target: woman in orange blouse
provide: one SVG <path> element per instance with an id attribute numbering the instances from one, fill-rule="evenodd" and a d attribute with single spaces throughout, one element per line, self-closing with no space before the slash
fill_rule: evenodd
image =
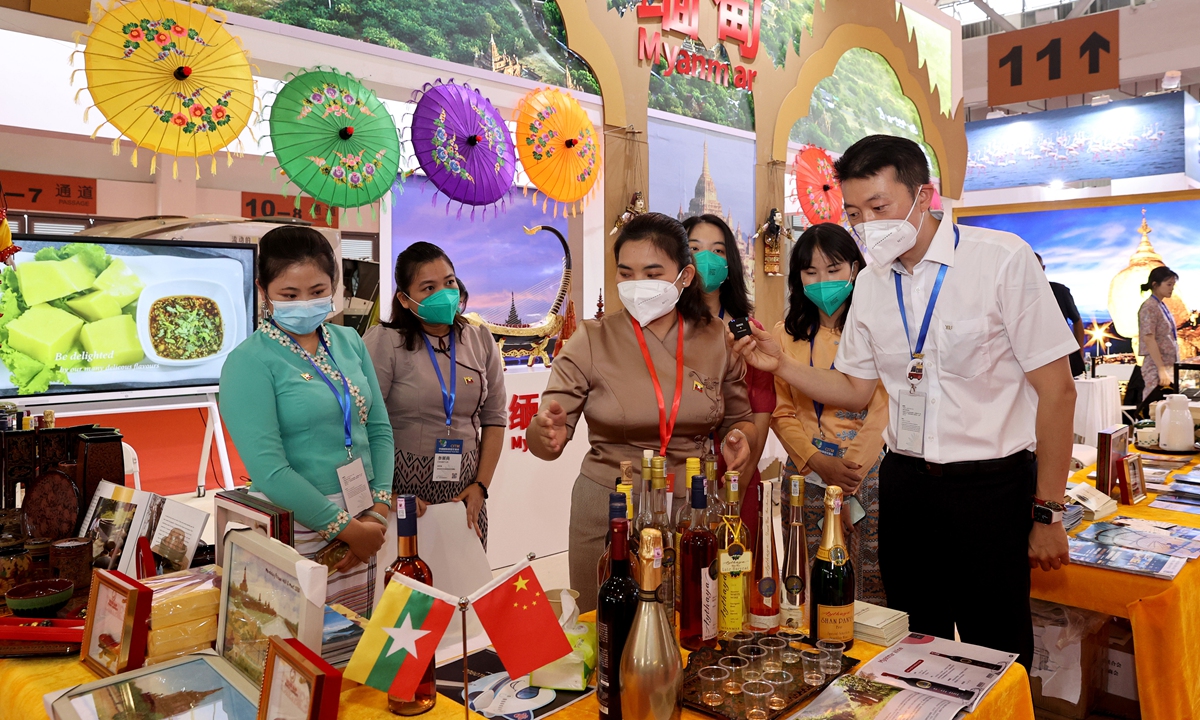
<path id="1" fill-rule="evenodd" d="M 883 453 L 883 433 L 888 421 L 888 397 L 880 383 L 865 411 L 852 411 L 821 405 L 776 377 L 777 404 L 771 425 L 791 457 L 784 474 L 805 474 L 804 518 L 810 557 L 814 555 L 821 533 L 817 525 L 824 517 L 823 491 L 827 484 L 840 486 L 848 498 L 841 514 L 849 542 L 848 554 L 855 570 L 857 599 L 882 605 L 886 603 L 878 562 L 878 472 Z M 802 362 L 832 368 L 853 291 L 853 280 L 866 263 L 850 234 L 838 224 L 826 223 L 810 227 L 799 239 L 791 255 L 789 277 L 789 309 L 785 321 L 776 325 L 775 334 L 783 352 Z"/>

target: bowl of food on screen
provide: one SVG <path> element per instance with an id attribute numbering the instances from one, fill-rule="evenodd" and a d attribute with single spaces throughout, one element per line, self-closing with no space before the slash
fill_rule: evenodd
<path id="1" fill-rule="evenodd" d="M 138 338 L 148 360 L 164 366 L 183 366 L 200 364 L 224 357 L 236 344 L 234 304 L 229 292 L 222 284 L 206 280 L 195 279 L 163 282 L 148 286 L 142 291 L 137 310 L 137 328 Z"/>

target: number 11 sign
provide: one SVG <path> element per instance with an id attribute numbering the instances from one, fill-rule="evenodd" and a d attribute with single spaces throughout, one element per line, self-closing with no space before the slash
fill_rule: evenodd
<path id="1" fill-rule="evenodd" d="M 995 106 L 1116 88 L 1120 85 L 1119 64 L 1119 12 L 1112 11 L 988 36 L 988 105 Z"/>

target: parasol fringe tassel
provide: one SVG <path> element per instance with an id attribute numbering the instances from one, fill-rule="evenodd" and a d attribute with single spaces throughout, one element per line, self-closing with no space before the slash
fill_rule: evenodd
<path id="1" fill-rule="evenodd" d="M 172 163 L 172 179 L 178 180 L 178 161 L 176 158 Z"/>
<path id="2" fill-rule="evenodd" d="M 559 205 L 560 204 L 556 201 L 553 212 L 553 218 L 557 220 L 558 214 L 557 216 Z"/>
<path id="3" fill-rule="evenodd" d="M 528 197 L 528 186 L 523 184 L 522 189 L 522 193 L 524 197 Z"/>
<path id="4" fill-rule="evenodd" d="M 83 115 L 83 122 L 86 123 L 88 122 L 90 107 L 86 108 L 85 109 Z"/>
<path id="5" fill-rule="evenodd" d="M 71 72 L 69 84 L 73 86 L 75 77 L 76 74 L 80 72 L 86 72 L 85 68 L 77 68 Z M 78 103 L 78 98 L 79 94 L 83 92 L 86 88 L 86 86 L 79 88 L 76 94 L 76 98 L 75 102 Z"/>
<path id="6" fill-rule="evenodd" d="M 120 138 L 119 136 L 113 140 L 112 145 L 112 156 L 119 156 L 120 152 Z"/>
<path id="7" fill-rule="evenodd" d="M 150 167 L 150 174 L 155 176 L 156 172 L 157 158 L 157 154 L 152 154 L 151 162 Z"/>
<path id="8" fill-rule="evenodd" d="M 198 180 L 201 178 L 200 166 L 199 163 L 198 158 L 194 158 L 195 170 L 195 179 Z"/>
<path id="9" fill-rule="evenodd" d="M 130 158 L 132 167 L 137 168 L 138 164 L 137 154 L 137 147 L 135 146 L 132 153 Z"/>
<path id="10" fill-rule="evenodd" d="M 370 207 L 370 212 L 372 221 L 377 221 L 378 218 L 376 206 L 373 202 Z"/>
<path id="11" fill-rule="evenodd" d="M 298 192 L 295 197 L 294 204 L 294 209 L 298 209 L 301 208 L 301 196 Z M 310 207 L 310 217 L 314 217 L 315 213 L 314 208 Z M 284 190 L 284 197 L 286 197 L 286 184 Z"/>
<path id="12" fill-rule="evenodd" d="M 332 226 L 332 209 L 327 207 L 325 222 L 327 226 Z"/>
<path id="13" fill-rule="evenodd" d="M 470 221 L 473 222 L 475 221 L 475 208 L 473 208 L 470 214 Z"/>
<path id="14" fill-rule="evenodd" d="M 309 214 L 310 219 L 316 219 L 317 216 L 316 211 L 316 205 L 315 203 L 312 205 L 310 205 Z M 297 194 L 297 208 L 299 205 L 299 194 Z"/>
<path id="15" fill-rule="evenodd" d="M 544 214 L 547 210 L 548 200 L 548 196 L 544 198 L 542 207 L 542 211 Z"/>
<path id="16" fill-rule="evenodd" d="M 362 217 L 361 206 L 357 208 L 356 216 L 357 214 L 357 225 L 361 227 L 363 224 Z"/>
<path id="17" fill-rule="evenodd" d="M 215 176 L 217 173 L 217 159 L 215 153 L 211 158 L 210 176 L 211 175 Z"/>
<path id="18" fill-rule="evenodd" d="M 227 168 L 232 166 L 233 162 L 233 158 L 230 152 L 227 147 L 226 152 L 227 161 L 226 164 Z"/>

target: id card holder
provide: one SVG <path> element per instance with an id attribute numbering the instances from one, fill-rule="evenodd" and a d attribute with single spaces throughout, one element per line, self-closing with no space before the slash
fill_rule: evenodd
<path id="1" fill-rule="evenodd" d="M 463 441 L 459 439 L 452 439 L 445 438 L 436 440 L 436 445 L 433 478 L 434 482 L 456 482 L 460 480 L 463 446 Z"/>
<path id="2" fill-rule="evenodd" d="M 364 511 L 373 507 L 372 495 L 361 456 L 336 469 L 347 511 L 352 517 L 356 517 Z"/>
<path id="3" fill-rule="evenodd" d="M 920 456 L 924 455 L 923 443 L 926 423 L 926 406 L 927 396 L 923 393 L 909 393 L 899 392 L 898 427 L 897 436 L 898 450 Z"/>
<path id="4" fill-rule="evenodd" d="M 820 454 L 830 457 L 838 457 L 840 449 L 838 444 L 824 440 L 817 439 L 816 446 Z"/>

